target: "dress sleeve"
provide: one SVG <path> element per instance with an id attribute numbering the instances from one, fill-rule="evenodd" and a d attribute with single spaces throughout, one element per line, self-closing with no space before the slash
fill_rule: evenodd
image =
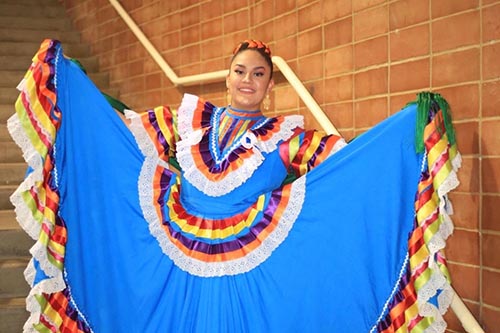
<path id="1" fill-rule="evenodd" d="M 299 177 L 305 174 L 325 160 L 329 156 L 337 151 L 346 145 L 345 141 L 341 136 L 335 135 L 327 135 L 321 131 L 310 130 L 306 131 L 297 129 L 295 134 L 288 140 L 280 145 L 280 154 L 284 164 L 287 168 L 294 176 Z"/>
<path id="2" fill-rule="evenodd" d="M 171 108 L 167 106 L 160 106 L 141 113 L 136 113 L 126 110 L 126 115 L 131 121 L 130 127 L 136 138 L 142 151 L 145 156 L 156 156 L 170 164 L 175 157 L 176 145 L 179 140 L 177 121 L 177 110 Z"/>

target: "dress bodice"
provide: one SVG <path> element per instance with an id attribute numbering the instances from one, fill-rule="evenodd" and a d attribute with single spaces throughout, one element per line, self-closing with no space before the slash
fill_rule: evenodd
<path id="1" fill-rule="evenodd" d="M 216 218 L 222 218 L 233 215 L 244 210 L 254 203 L 260 194 L 270 191 L 277 188 L 281 185 L 287 174 L 287 172 L 277 151 L 266 155 L 264 161 L 255 171 L 247 181 L 236 187 L 231 192 L 218 196 L 210 196 L 198 189 L 183 177 L 181 177 L 181 201 L 184 208 L 193 214 L 200 215 L 207 215 Z"/>
<path id="2" fill-rule="evenodd" d="M 206 162 L 201 167 L 208 165 L 214 178 L 230 168 L 223 180 L 224 185 L 219 187 L 214 183 L 208 183 L 206 191 L 200 186 L 207 183 L 197 178 L 185 176 L 187 170 L 192 170 L 193 166 L 184 159 L 181 174 L 181 201 L 185 209 L 196 215 L 207 215 L 220 218 L 231 216 L 244 210 L 254 203 L 259 195 L 270 191 L 279 187 L 287 175 L 287 171 L 279 153 L 279 144 L 293 133 L 288 129 L 288 133 L 275 133 L 280 137 L 274 150 L 264 151 L 259 145 L 259 129 L 263 130 L 274 122 L 272 118 L 267 118 L 259 111 L 250 112 L 229 108 L 221 108 L 213 107 L 209 119 L 209 126 L 205 127 L 205 133 L 195 145 L 199 145 L 199 149 L 191 149 L 192 161 L 196 161 L 196 157 Z M 188 133 L 187 138 L 193 137 L 193 133 Z M 198 171 L 199 176 L 203 173 Z"/>

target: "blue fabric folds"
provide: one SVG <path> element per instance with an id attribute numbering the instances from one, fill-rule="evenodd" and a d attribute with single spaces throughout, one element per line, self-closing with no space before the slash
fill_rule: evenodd
<path id="1" fill-rule="evenodd" d="M 59 215 L 65 220 L 68 231 L 65 265 L 66 280 L 78 311 L 95 332 L 369 332 L 384 314 L 384 307 L 390 300 L 407 263 L 407 242 L 414 223 L 414 200 L 423 156 L 415 153 L 414 135 L 416 106 L 407 107 L 356 139 L 305 176 L 305 200 L 295 223 L 287 238 L 264 262 L 247 273 L 209 278 L 194 276 L 178 268 L 168 256 L 163 253 L 157 241 L 150 233 L 139 203 L 138 180 L 144 158 L 129 130 L 93 84 L 75 64 L 61 58 L 57 68 L 58 106 L 62 112 L 62 123 L 56 139 L 56 155 L 57 183 L 61 198 Z"/>

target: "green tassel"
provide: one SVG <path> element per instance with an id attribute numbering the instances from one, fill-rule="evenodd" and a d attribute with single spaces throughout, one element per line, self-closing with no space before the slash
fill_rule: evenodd
<path id="1" fill-rule="evenodd" d="M 453 127 L 449 104 L 447 102 L 440 94 L 436 93 L 434 95 L 434 99 L 439 106 L 442 111 L 444 122 L 445 128 L 448 138 L 449 143 L 453 146 L 456 142 L 456 139 L 455 132 Z"/>
<path id="2" fill-rule="evenodd" d="M 415 133 L 416 137 L 416 152 L 419 153 L 423 152 L 425 148 L 424 141 L 424 130 L 429 122 L 429 116 L 431 107 L 433 103 L 437 103 L 442 112 L 445 128 L 450 144 L 455 144 L 455 135 L 452 123 L 449 104 L 447 102 L 439 93 L 422 92 L 417 94 L 417 100 L 407 104 L 410 105 L 417 104 L 417 112 L 416 129 Z"/>

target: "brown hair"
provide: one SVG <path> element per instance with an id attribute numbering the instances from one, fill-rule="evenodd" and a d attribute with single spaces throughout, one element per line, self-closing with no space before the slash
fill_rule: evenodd
<path id="1" fill-rule="evenodd" d="M 273 64 L 271 56 L 271 51 L 269 47 L 263 42 L 258 40 L 249 39 L 242 42 L 237 45 L 233 51 L 233 55 L 231 59 L 231 64 L 235 57 L 240 53 L 246 50 L 253 50 L 259 52 L 268 64 L 270 68 L 270 76 L 272 79 L 273 71 Z"/>

